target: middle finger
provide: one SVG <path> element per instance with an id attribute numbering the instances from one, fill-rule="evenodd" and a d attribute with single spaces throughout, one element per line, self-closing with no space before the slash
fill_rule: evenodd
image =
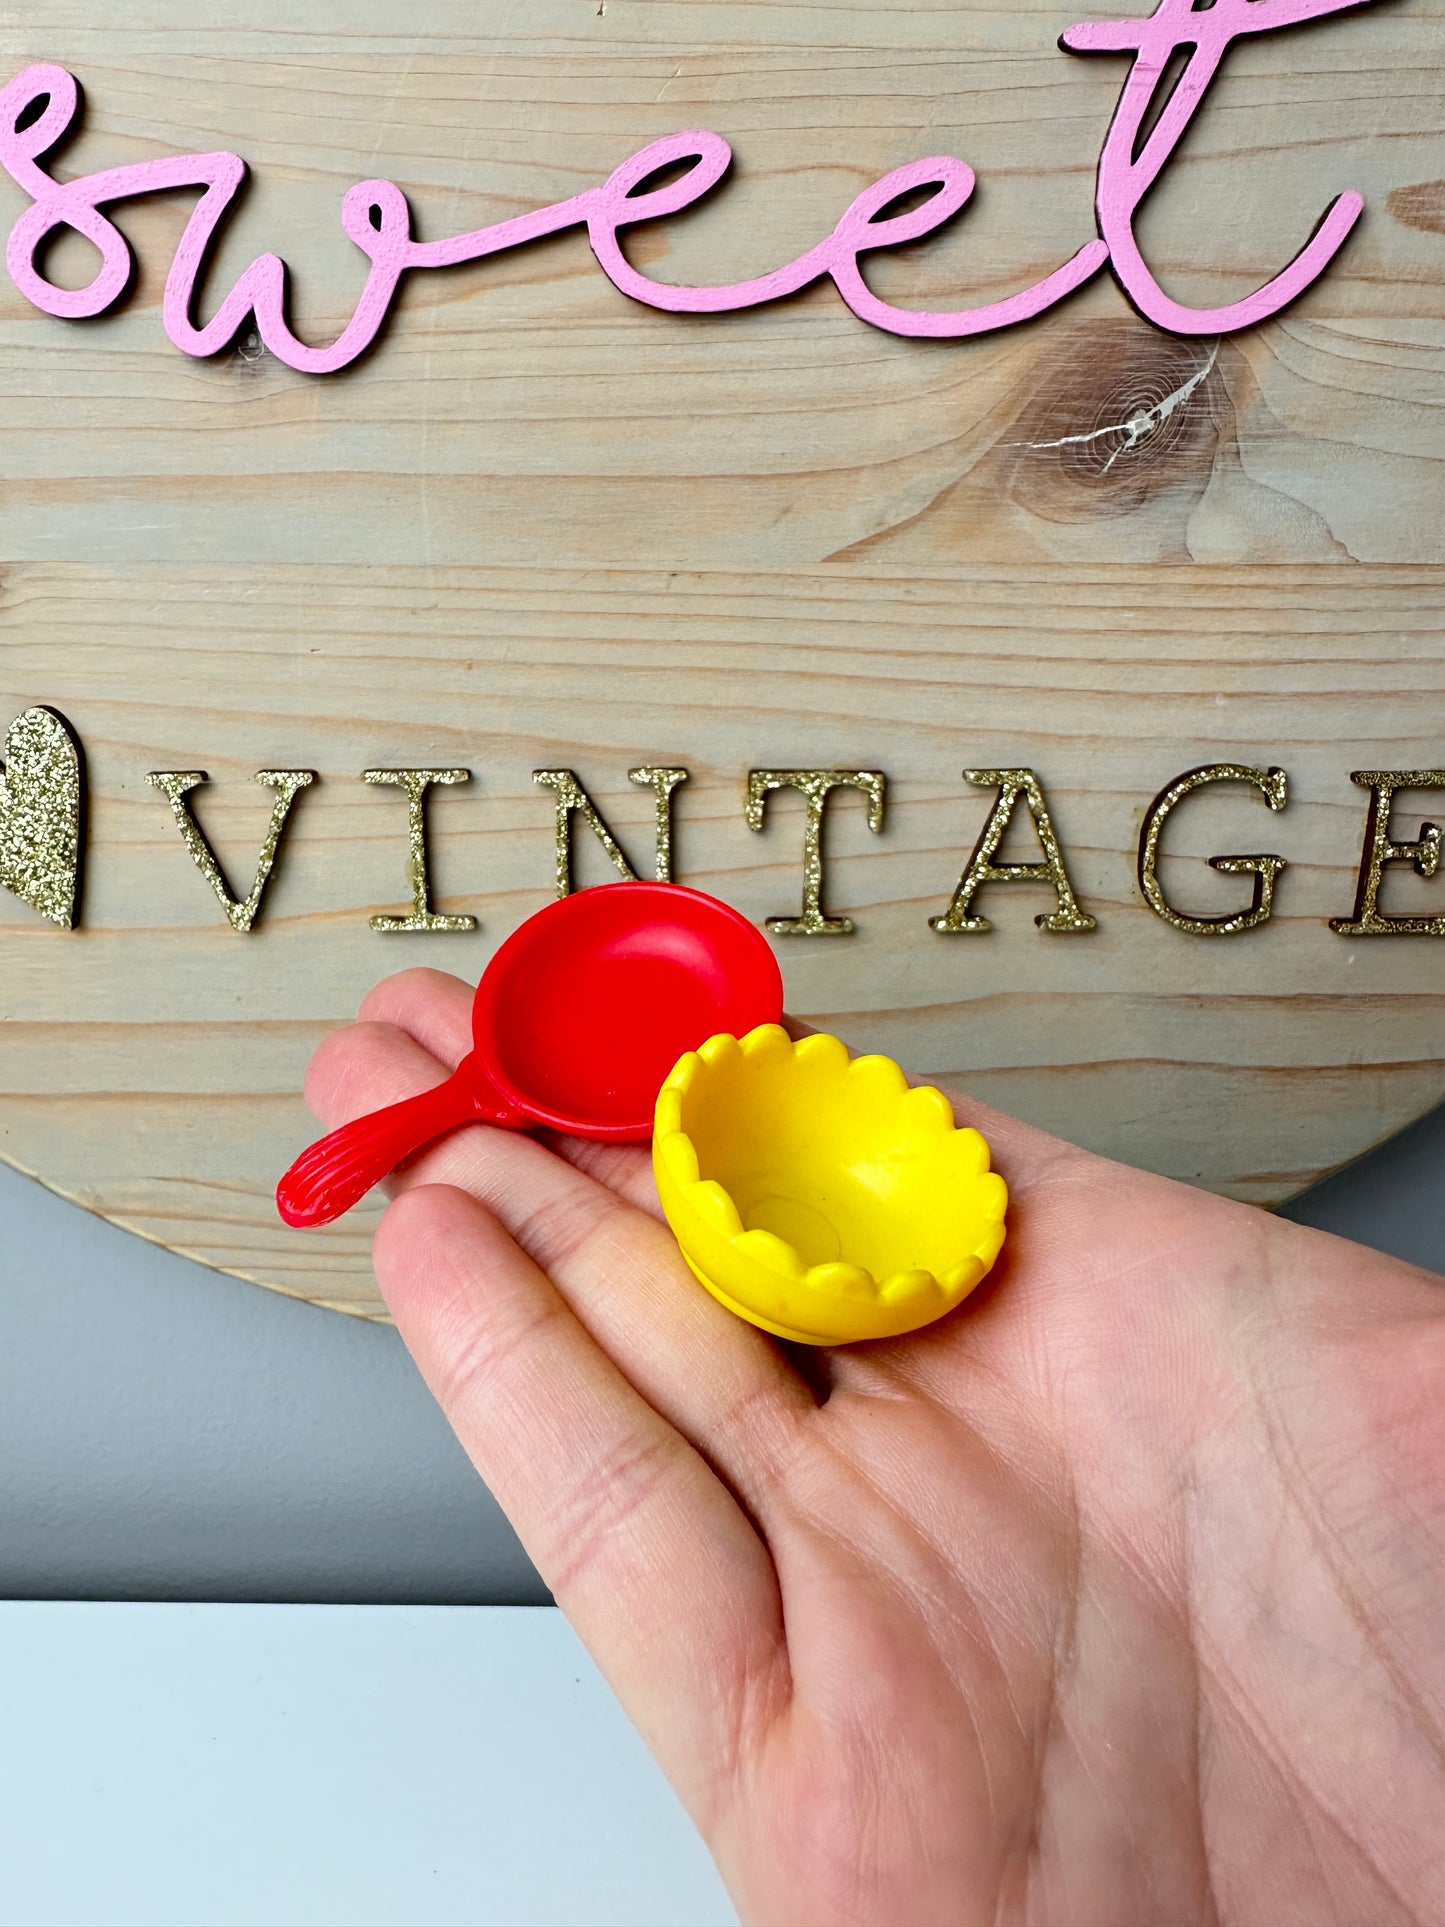
<path id="1" fill-rule="evenodd" d="M 723 1308 L 695 1281 L 667 1227 L 524 1133 L 474 1126 L 455 1132 L 413 1160 L 391 1180 L 394 1188 L 436 1183 L 460 1187 L 486 1206 L 515 1241 L 552 1279 L 579 1319 L 643 1395 L 728 1477 L 750 1504 L 761 1505 L 816 1400 L 810 1388 L 770 1338 Z M 409 1033 L 369 1022 L 340 1033 L 321 1047 L 308 1078 L 307 1095 L 329 1126 L 416 1094 L 438 1082 L 445 1067 Z"/>

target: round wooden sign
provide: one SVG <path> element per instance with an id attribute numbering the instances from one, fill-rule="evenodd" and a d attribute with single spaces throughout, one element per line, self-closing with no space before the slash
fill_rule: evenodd
<path id="1" fill-rule="evenodd" d="M 313 24 L 276 0 L 216 24 L 177 0 L 118 0 L 95 25 L 70 8 L 1 31 L 0 218 L 14 230 L 0 292 L 7 482 L 1 589 L 0 1150 L 87 1207 L 214 1266 L 347 1311 L 374 1314 L 369 1206 L 322 1234 L 288 1232 L 271 1193 L 312 1129 L 298 1095 L 308 1055 L 382 974 L 423 963 L 475 978 L 499 941 L 558 888 L 657 873 L 717 894 L 773 930 L 792 1010 L 1099 1150 L 1263 1203 L 1284 1197 L 1441 1097 L 1445 884 L 1439 863 L 1445 727 L 1439 579 L 1445 187 L 1438 178 L 1439 7 L 1224 0 L 1198 15 L 1079 23 L 1049 7 L 546 0 L 465 21 L 439 0 L 338 0 Z"/>

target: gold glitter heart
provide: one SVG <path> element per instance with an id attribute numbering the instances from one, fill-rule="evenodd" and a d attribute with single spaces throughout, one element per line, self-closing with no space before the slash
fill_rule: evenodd
<path id="1" fill-rule="evenodd" d="M 54 710 L 34 706 L 15 718 L 7 734 L 4 766 L 0 770 L 0 886 L 64 929 L 73 928 L 78 903 L 84 786 L 81 746 L 64 719 Z"/>

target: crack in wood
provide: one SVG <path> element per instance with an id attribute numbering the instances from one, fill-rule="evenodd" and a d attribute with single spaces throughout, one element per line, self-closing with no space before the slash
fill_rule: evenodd
<path id="1" fill-rule="evenodd" d="M 1214 369 L 1220 353 L 1217 341 L 1208 359 L 1186 380 L 1160 401 L 1137 411 L 1125 420 L 1088 432 L 1069 435 L 1047 441 L 1016 444 L 1037 451 L 1095 442 L 1121 433 L 1125 438 L 1109 457 L 1101 472 L 1107 474 L 1119 457 L 1134 450 L 1153 433 L 1180 407 L 1188 400 Z"/>

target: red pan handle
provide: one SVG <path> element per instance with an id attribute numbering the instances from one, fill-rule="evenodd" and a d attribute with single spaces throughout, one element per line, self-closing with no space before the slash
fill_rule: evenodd
<path id="1" fill-rule="evenodd" d="M 341 1127 L 303 1151 L 278 1184 L 276 1198 L 279 1214 L 290 1227 L 313 1228 L 334 1222 L 405 1159 L 439 1137 L 468 1123 L 483 1121 L 505 1128 L 525 1128 L 530 1120 L 502 1099 L 473 1054 L 441 1085 Z"/>

